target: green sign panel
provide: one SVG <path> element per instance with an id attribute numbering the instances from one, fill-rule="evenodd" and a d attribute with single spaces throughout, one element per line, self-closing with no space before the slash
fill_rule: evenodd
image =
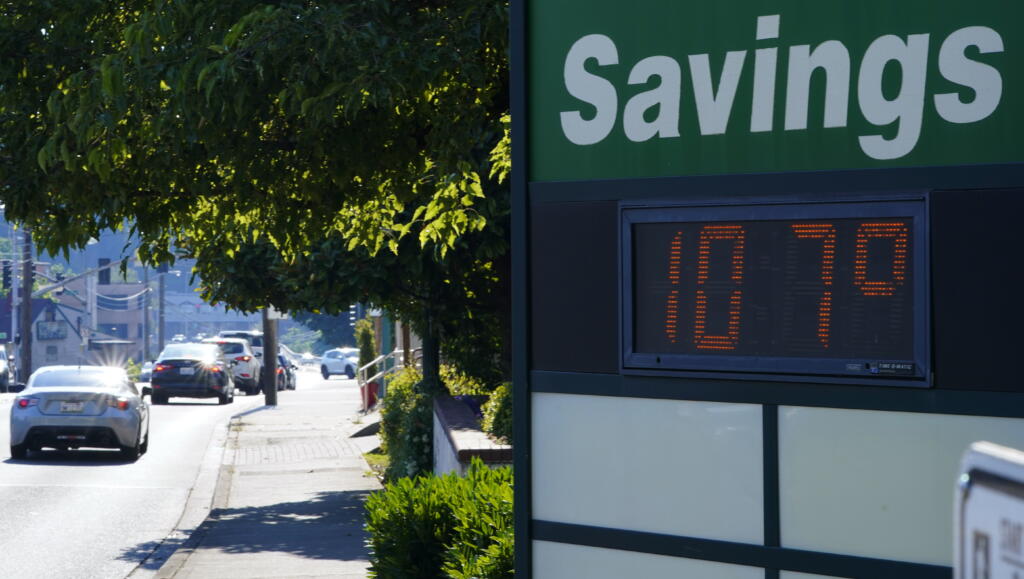
<path id="1" fill-rule="evenodd" d="M 981 0 L 937 3 L 933 0 L 878 0 L 809 2 L 799 0 L 718 2 L 563 0 L 556 2 L 532 2 L 528 9 L 530 181 L 1001 163 L 1024 162 L 1024 46 L 1024 5 L 1017 0 Z"/>

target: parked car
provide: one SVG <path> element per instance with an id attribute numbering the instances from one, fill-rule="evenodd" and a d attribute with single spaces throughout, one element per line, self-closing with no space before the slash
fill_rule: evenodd
<path id="1" fill-rule="evenodd" d="M 234 384 L 231 374 L 231 367 L 218 345 L 199 343 L 173 343 L 167 345 L 155 362 L 150 383 L 152 390 L 151 400 L 153 404 L 167 404 L 169 397 L 218 398 L 219 404 L 227 404 L 233 402 L 234 394 Z"/>
<path id="2" fill-rule="evenodd" d="M 258 331 L 244 330 L 223 330 L 218 333 L 218 337 L 222 337 L 241 338 L 249 341 L 250 346 L 258 358 L 263 356 L 263 333 Z"/>
<path id="3" fill-rule="evenodd" d="M 149 407 L 123 368 L 96 366 L 45 366 L 32 373 L 24 389 L 13 401 L 10 413 L 10 452 L 13 459 L 25 459 L 30 451 L 36 452 L 46 447 L 62 450 L 89 447 L 118 449 L 125 459 L 135 461 L 149 449 Z"/>
<path id="4" fill-rule="evenodd" d="M 357 348 L 335 348 L 325 352 L 321 358 L 320 369 L 324 380 L 328 379 L 333 375 L 344 375 L 349 379 L 354 378 L 358 365 L 359 352 Z"/>
<path id="5" fill-rule="evenodd" d="M 297 385 L 297 378 L 296 373 L 298 366 L 291 361 L 286 355 L 282 354 L 278 356 L 278 363 L 276 371 L 278 376 L 278 390 L 295 390 Z"/>
<path id="6" fill-rule="evenodd" d="M 138 380 L 140 382 L 149 382 L 151 377 L 152 370 L 154 363 L 153 361 L 146 361 L 140 368 Z"/>
<path id="7" fill-rule="evenodd" d="M 14 373 L 12 370 L 12 362 L 7 353 L 5 345 L 0 345 L 0 393 L 6 392 L 10 391 L 10 387 L 15 380 Z"/>
<path id="8" fill-rule="evenodd" d="M 217 344 L 230 364 L 233 363 L 232 374 L 236 387 L 249 395 L 257 394 L 261 391 L 262 383 L 262 361 L 254 353 L 248 341 L 242 338 L 217 337 L 204 339 L 202 343 Z"/>

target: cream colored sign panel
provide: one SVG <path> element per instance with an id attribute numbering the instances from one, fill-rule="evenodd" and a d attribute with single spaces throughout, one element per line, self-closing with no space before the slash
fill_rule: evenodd
<path id="1" fill-rule="evenodd" d="M 1014 447 L 1024 447 L 1024 420 L 1020 419 L 797 407 L 783 407 L 779 409 L 780 503 L 781 535 L 783 547 L 948 566 L 953 566 L 952 535 L 953 484 L 959 473 L 961 455 L 976 440 L 987 440 Z"/>
<path id="2" fill-rule="evenodd" d="M 532 395 L 533 487 L 533 519 L 761 544 L 763 540 L 762 408 L 754 405 L 553 394 Z"/>
<path id="3" fill-rule="evenodd" d="M 533 579 L 621 579 L 625 578 L 642 579 L 678 579 L 683 578 L 706 579 L 764 579 L 764 570 L 759 568 L 680 558 L 541 541 L 534 541 L 533 546 Z"/>

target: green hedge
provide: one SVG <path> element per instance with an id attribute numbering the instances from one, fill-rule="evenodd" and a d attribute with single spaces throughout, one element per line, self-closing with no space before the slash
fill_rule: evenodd
<path id="1" fill-rule="evenodd" d="M 454 474 L 399 479 L 369 497 L 366 503 L 366 526 L 370 535 L 371 559 L 370 576 L 383 579 L 434 579 L 440 577 L 459 579 L 509 579 L 513 577 L 513 480 L 511 468 L 489 469 L 475 458 L 465 478 Z"/>
<path id="2" fill-rule="evenodd" d="M 433 420 L 432 397 L 420 391 L 421 374 L 410 366 L 389 379 L 381 410 L 381 446 L 388 459 L 388 465 L 384 475 L 386 480 L 395 480 L 405 477 L 413 477 L 431 472 L 433 457 L 432 440 Z"/>
<path id="3" fill-rule="evenodd" d="M 513 394 L 511 383 L 505 382 L 494 389 L 483 409 L 483 418 L 481 426 L 486 432 L 508 444 L 512 444 L 513 438 L 513 409 L 512 398 Z"/>

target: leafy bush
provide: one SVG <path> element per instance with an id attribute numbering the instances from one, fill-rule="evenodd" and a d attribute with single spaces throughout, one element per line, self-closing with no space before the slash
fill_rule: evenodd
<path id="1" fill-rule="evenodd" d="M 511 468 L 489 469 L 476 458 L 464 478 L 452 473 L 439 477 L 404 478 L 386 486 L 385 490 L 371 495 L 366 502 L 366 527 L 370 535 L 371 559 L 370 576 L 385 579 L 433 579 L 437 577 L 452 577 L 456 579 L 510 579 L 513 575 L 513 480 Z"/>
<path id="2" fill-rule="evenodd" d="M 433 424 L 432 397 L 420 389 L 422 377 L 419 372 L 410 367 L 402 370 L 389 381 L 381 412 L 381 445 L 388 458 L 388 465 L 385 475 L 385 480 L 395 480 L 405 477 L 412 477 L 430 472 L 432 468 L 432 434 Z"/>
<path id="3" fill-rule="evenodd" d="M 504 440 L 508 444 L 512 444 L 513 436 L 513 395 L 511 383 L 505 382 L 498 386 L 491 394 L 489 399 L 483 408 L 483 418 L 481 426 L 484 430 L 496 438 Z"/>
<path id="4" fill-rule="evenodd" d="M 449 364 L 441 364 L 439 373 L 442 381 L 450 394 L 454 396 L 467 395 L 478 395 L 487 394 L 490 390 L 484 382 L 478 378 L 469 375 L 456 366 Z"/>
<path id="5" fill-rule="evenodd" d="M 139 379 L 141 372 L 141 365 L 137 363 L 130 357 L 125 364 L 125 369 L 130 380 L 137 382 Z"/>
<path id="6" fill-rule="evenodd" d="M 375 334 L 372 319 L 368 316 L 361 320 L 357 320 L 355 326 L 355 336 L 359 353 L 359 359 L 358 363 L 360 368 L 365 366 L 374 360 L 377 356 L 375 341 Z M 369 377 L 374 376 L 377 372 L 376 365 L 367 368 L 365 376 Z"/>

